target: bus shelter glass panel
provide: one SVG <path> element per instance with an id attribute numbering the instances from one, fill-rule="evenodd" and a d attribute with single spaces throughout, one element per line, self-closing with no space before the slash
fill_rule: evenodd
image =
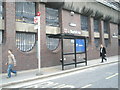
<path id="1" fill-rule="evenodd" d="M 85 53 L 81 53 L 83 54 L 76 54 L 76 58 L 77 62 L 85 61 Z"/>
<path id="2" fill-rule="evenodd" d="M 63 50 L 64 54 L 69 53 L 74 53 L 74 39 L 64 39 L 63 42 L 64 42 L 63 46 Z"/>
<path id="3" fill-rule="evenodd" d="M 64 55 L 64 64 L 74 63 L 75 57 L 75 55 L 73 54 L 69 54 L 71 55 Z"/>

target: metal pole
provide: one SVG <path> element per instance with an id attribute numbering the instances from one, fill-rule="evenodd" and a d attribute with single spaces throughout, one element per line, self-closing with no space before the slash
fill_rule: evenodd
<path id="1" fill-rule="evenodd" d="M 40 16 L 38 16 L 38 71 L 39 69 L 38 73 L 40 73 L 41 65 L 41 59 L 40 56 L 41 58 L 40 49 L 41 45 L 40 44 Z"/>
<path id="2" fill-rule="evenodd" d="M 75 61 L 75 67 L 77 67 L 77 63 L 76 56 L 76 39 L 74 39 L 74 49 Z"/>
<path id="3" fill-rule="evenodd" d="M 85 61 L 87 67 L 87 51 L 86 47 L 87 49 L 86 42 L 86 38 L 84 39 L 85 43 Z"/>
<path id="4" fill-rule="evenodd" d="M 63 36 L 61 36 L 61 49 L 62 61 L 62 70 L 64 70 L 64 56 L 63 53 L 64 55 L 63 50 Z"/>

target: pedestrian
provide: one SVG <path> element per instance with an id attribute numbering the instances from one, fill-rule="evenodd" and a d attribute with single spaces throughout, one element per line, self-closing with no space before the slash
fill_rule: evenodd
<path id="1" fill-rule="evenodd" d="M 17 75 L 17 71 L 12 69 L 14 68 L 12 67 L 16 66 L 16 60 L 13 54 L 11 49 L 9 49 L 8 52 L 8 59 L 6 64 L 4 64 L 8 66 L 7 70 L 7 74 L 8 74 L 7 78 L 11 78 L 11 72 L 15 74 L 15 77 Z"/>
<path id="2" fill-rule="evenodd" d="M 103 59 L 105 59 L 107 62 L 106 55 L 106 49 L 101 43 L 100 50 L 100 56 L 102 59 L 101 63 L 103 63 Z"/>

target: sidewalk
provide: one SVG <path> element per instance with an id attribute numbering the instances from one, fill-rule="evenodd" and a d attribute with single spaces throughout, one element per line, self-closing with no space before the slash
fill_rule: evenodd
<path id="1" fill-rule="evenodd" d="M 40 75 L 36 76 L 36 75 L 38 71 L 37 69 L 33 70 L 22 71 L 18 71 L 17 76 L 12 75 L 12 78 L 7 79 L 7 77 L 6 79 L 7 74 L 2 74 L 2 83 L 0 83 L 0 86 L 6 86 L 11 85 L 16 83 L 20 83 L 34 80 L 39 79 L 41 79 L 49 77 L 63 74 L 71 72 L 74 72 L 80 70 L 86 69 L 92 67 L 98 66 L 106 64 L 114 63 L 120 61 L 118 58 L 118 56 L 114 56 L 110 57 L 107 57 L 108 60 L 106 62 L 102 63 L 100 63 L 101 59 L 89 60 L 88 59 L 88 64 L 86 67 L 85 63 L 78 64 L 76 69 L 74 65 L 65 66 L 65 70 L 62 71 L 61 67 L 62 67 L 61 65 L 57 66 L 49 67 L 45 68 L 41 68 L 42 75 Z"/>

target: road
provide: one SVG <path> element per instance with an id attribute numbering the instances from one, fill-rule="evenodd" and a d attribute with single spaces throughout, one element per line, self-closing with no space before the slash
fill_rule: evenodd
<path id="1" fill-rule="evenodd" d="M 118 88 L 118 63 L 114 63 L 112 64 L 104 65 L 90 68 L 88 69 L 82 70 L 72 73 L 70 73 L 62 75 L 49 78 L 48 78 L 41 80 L 37 80 L 30 82 L 25 83 L 11 86 L 6 87 L 9 88 L 14 88 L 12 87 L 17 88 Z"/>

